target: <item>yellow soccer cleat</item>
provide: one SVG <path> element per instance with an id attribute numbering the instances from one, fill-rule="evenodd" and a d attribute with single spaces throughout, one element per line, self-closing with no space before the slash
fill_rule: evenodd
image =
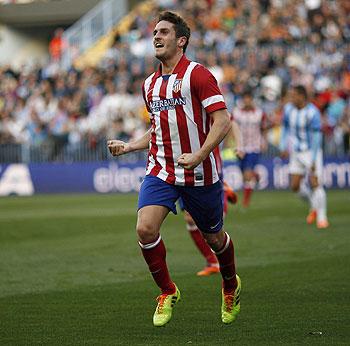
<path id="1" fill-rule="evenodd" d="M 170 320 L 172 316 L 172 311 L 175 304 L 179 301 L 180 301 L 181 295 L 180 297 L 180 292 L 176 285 L 175 284 L 176 290 L 177 291 L 173 294 L 161 294 L 161 295 L 157 297 L 158 304 L 155 311 L 153 318 L 153 324 L 158 327 L 163 326 L 170 321 Z"/>
<path id="2" fill-rule="evenodd" d="M 226 324 L 229 324 L 233 322 L 236 318 L 240 311 L 240 299 L 241 285 L 241 281 L 238 275 L 236 275 L 237 281 L 237 287 L 233 294 L 225 294 L 223 290 L 222 293 L 222 301 L 221 314 L 222 322 Z"/>

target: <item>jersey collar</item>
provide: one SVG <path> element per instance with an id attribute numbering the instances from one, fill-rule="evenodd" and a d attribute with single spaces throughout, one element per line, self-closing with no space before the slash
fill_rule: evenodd
<path id="1" fill-rule="evenodd" d="M 184 53 L 181 58 L 175 67 L 174 72 L 173 70 L 172 74 L 178 74 L 182 69 L 187 67 L 189 63 L 189 61 L 185 55 Z M 157 73 L 157 77 L 163 76 L 162 75 L 162 66 L 160 63 L 159 66 Z"/>

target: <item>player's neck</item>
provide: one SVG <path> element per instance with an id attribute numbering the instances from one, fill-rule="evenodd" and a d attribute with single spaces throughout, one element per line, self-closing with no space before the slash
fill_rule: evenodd
<path id="1" fill-rule="evenodd" d="M 306 101 L 301 103 L 296 105 L 297 108 L 300 109 L 301 109 L 305 108 L 308 102 Z"/>
<path id="2" fill-rule="evenodd" d="M 183 55 L 183 52 L 179 52 L 176 54 L 171 58 L 164 61 L 161 61 L 162 71 L 162 75 L 167 75 L 172 74 L 175 68 L 181 59 Z"/>

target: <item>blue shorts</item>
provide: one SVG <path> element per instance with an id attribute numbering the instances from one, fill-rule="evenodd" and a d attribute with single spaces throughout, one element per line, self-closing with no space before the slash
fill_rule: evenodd
<path id="1" fill-rule="evenodd" d="M 247 170 L 254 170 L 255 167 L 259 161 L 260 154 L 258 153 L 247 153 L 244 157 L 244 158 L 239 160 L 239 165 L 242 172 L 246 171 Z"/>
<path id="2" fill-rule="evenodd" d="M 198 227 L 202 232 L 209 233 L 215 233 L 219 231 L 223 228 L 223 191 L 222 182 L 220 181 L 212 185 L 206 186 L 188 187 L 169 184 L 159 178 L 149 175 L 147 175 L 141 185 L 138 203 L 138 210 L 145 206 L 152 205 L 160 205 L 166 207 L 175 214 L 177 214 L 175 202 L 181 197 L 183 204 L 185 210 L 189 212 Z"/>

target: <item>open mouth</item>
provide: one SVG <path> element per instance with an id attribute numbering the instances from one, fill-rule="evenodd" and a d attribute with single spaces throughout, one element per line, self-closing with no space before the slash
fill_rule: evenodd
<path id="1" fill-rule="evenodd" d="M 155 43 L 155 48 L 160 48 L 164 47 L 164 45 L 160 43 Z"/>

